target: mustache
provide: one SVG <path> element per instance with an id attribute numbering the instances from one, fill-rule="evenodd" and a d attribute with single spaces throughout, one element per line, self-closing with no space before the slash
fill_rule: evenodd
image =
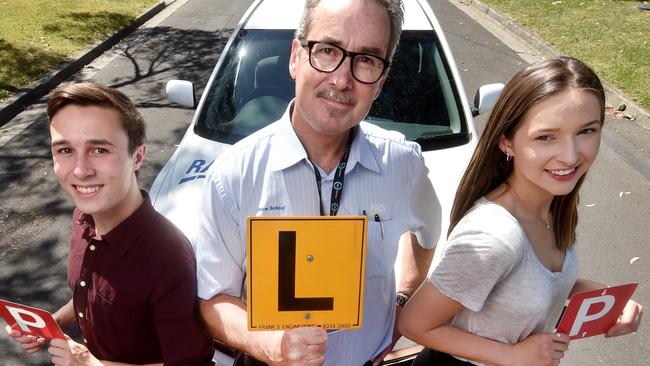
<path id="1" fill-rule="evenodd" d="M 350 94 L 352 93 L 339 92 L 329 89 L 318 89 L 317 92 L 317 97 L 321 97 L 329 99 L 339 103 L 348 104 L 352 104 L 356 103 L 356 99 Z"/>

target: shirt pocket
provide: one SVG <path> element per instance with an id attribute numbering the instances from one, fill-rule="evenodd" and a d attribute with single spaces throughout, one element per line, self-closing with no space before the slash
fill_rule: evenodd
<path id="1" fill-rule="evenodd" d="M 132 327 L 150 320 L 146 319 L 141 319 L 143 315 L 144 296 L 139 296 L 133 293 L 127 291 L 119 290 L 104 278 L 99 278 L 96 283 L 97 287 L 94 300 L 91 305 L 93 322 L 97 334 L 101 334 L 102 330 L 114 334 L 119 334 L 126 328 Z"/>
<path id="2" fill-rule="evenodd" d="M 366 277 L 383 277 L 394 276 L 394 266 L 399 243 L 399 239 L 401 234 L 397 220 L 385 220 L 378 222 L 370 219 L 368 223 L 368 238 L 366 252 Z"/>

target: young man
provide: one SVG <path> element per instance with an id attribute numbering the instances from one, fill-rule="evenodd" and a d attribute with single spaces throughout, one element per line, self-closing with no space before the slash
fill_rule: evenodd
<path id="1" fill-rule="evenodd" d="M 211 365 L 212 350 L 210 338 L 204 334 L 197 315 L 195 261 L 189 242 L 172 224 L 154 210 L 146 192 L 139 189 L 136 174 L 146 155 L 144 120 L 130 100 L 120 91 L 89 83 L 63 85 L 56 89 L 48 104 L 48 113 L 54 169 L 60 184 L 75 204 L 70 252 L 68 262 L 68 281 L 74 297 L 53 315 L 63 329 L 76 323 L 80 328 L 84 344 L 57 339 L 50 342 L 48 350 L 55 365 L 117 365 L 134 364 Z M 8 329 L 9 334 L 30 354 L 43 347 L 44 341 Z"/>
<path id="2" fill-rule="evenodd" d="M 213 336 L 265 363 L 276 365 L 348 365 L 379 364 L 398 336 L 393 330 L 397 316 L 396 299 L 404 300 L 419 286 L 426 274 L 440 230 L 440 208 L 418 145 L 372 125 L 361 123 L 386 80 L 388 66 L 400 36 L 403 15 L 401 0 L 307 0 L 300 27 L 293 42 L 289 70 L 296 83 L 296 97 L 280 120 L 234 145 L 212 168 L 205 185 L 204 202 L 194 243 L 197 251 L 199 290 L 202 314 Z M 246 217 L 260 215 L 358 215 L 364 211 L 381 215 L 381 222 L 369 221 L 363 316 L 363 327 L 358 330 L 345 330 L 330 334 L 319 328 L 298 328 L 286 331 L 248 332 L 244 293 L 245 269 Z M 401 282 L 396 290 L 394 267 L 400 236 L 408 231 L 415 233 L 403 250 Z M 255 360 L 245 357 L 243 364 L 257 364 Z M 279 210 L 263 210 L 271 205 L 283 208 Z"/>

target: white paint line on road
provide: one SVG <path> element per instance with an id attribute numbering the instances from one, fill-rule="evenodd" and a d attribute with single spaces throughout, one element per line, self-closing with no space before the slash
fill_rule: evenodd
<path id="1" fill-rule="evenodd" d="M 178 9 L 187 3 L 190 0 L 165 0 L 166 7 L 162 11 L 145 23 L 142 27 L 145 28 L 153 28 L 157 26 L 164 20 Z"/>
<path id="2" fill-rule="evenodd" d="M 79 81 L 86 81 L 92 78 L 96 73 L 100 71 L 110 63 L 117 57 L 122 55 L 115 46 L 102 54 L 81 70 L 80 70 L 75 79 Z M 186 4 L 189 0 L 173 0 L 171 1 L 165 1 L 166 7 L 156 15 L 139 28 L 154 28 L 157 26 L 181 7 Z M 129 35 L 124 39 L 119 42 L 128 42 L 129 38 L 133 36 L 134 32 Z"/>

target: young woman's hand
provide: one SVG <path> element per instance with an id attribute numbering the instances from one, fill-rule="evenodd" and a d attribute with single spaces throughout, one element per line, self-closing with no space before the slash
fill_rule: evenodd
<path id="1" fill-rule="evenodd" d="M 613 337 L 628 334 L 634 332 L 638 329 L 643 313 L 643 307 L 639 304 L 632 300 L 629 300 L 619 317 L 615 325 L 610 328 L 604 337 Z"/>
<path id="2" fill-rule="evenodd" d="M 569 345 L 569 338 L 567 335 L 558 333 L 537 333 L 531 335 L 521 342 L 518 343 L 513 346 L 512 359 L 509 366 L 554 366 L 559 365 L 562 358 Z"/>

